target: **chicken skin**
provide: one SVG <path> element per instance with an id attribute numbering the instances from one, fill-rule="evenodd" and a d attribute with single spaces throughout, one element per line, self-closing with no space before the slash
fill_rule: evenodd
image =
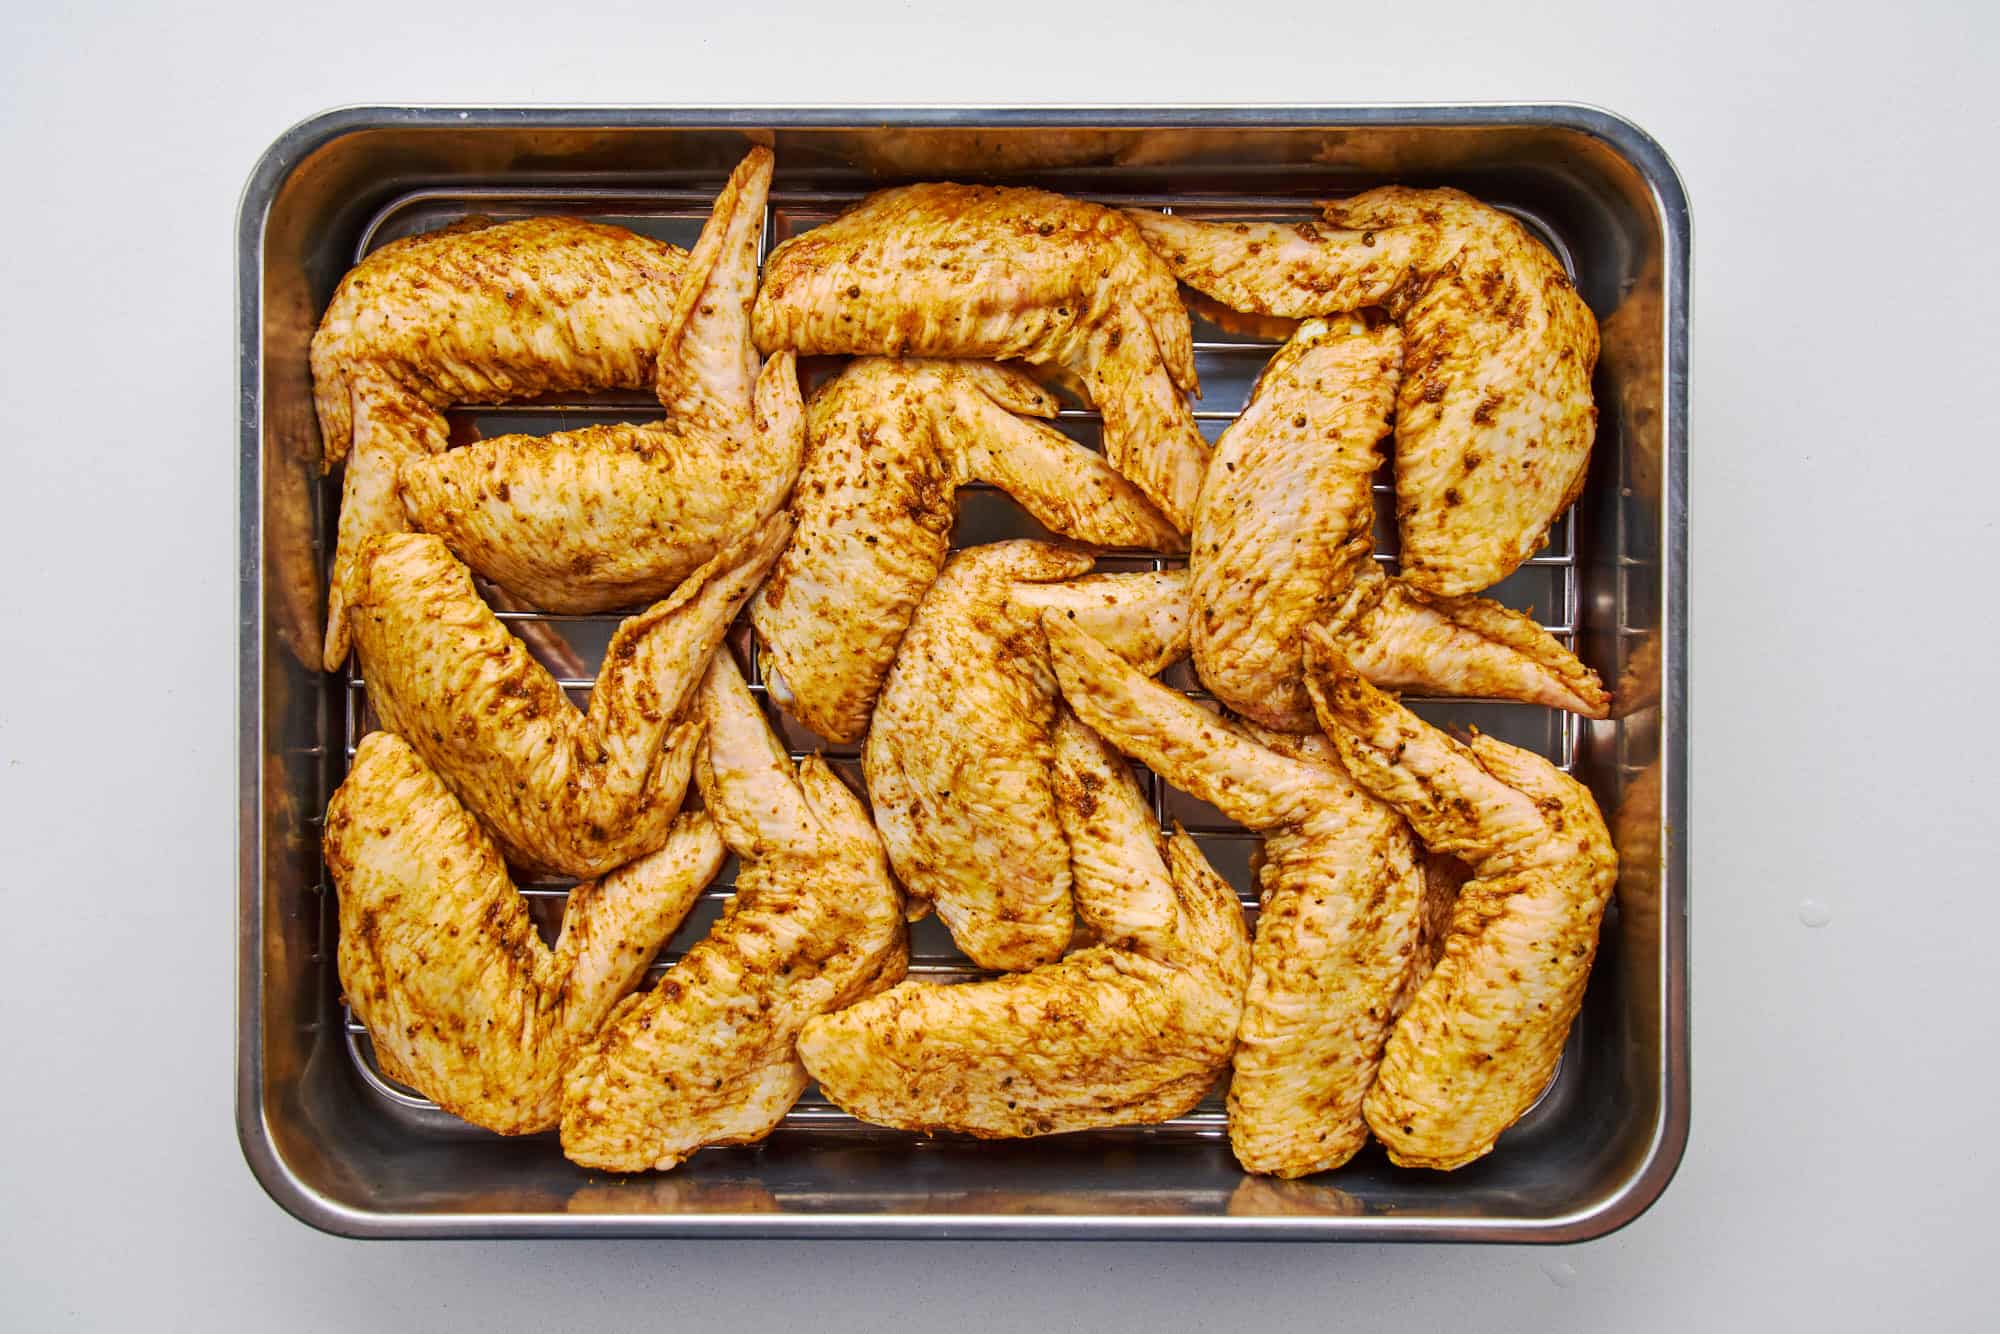
<path id="1" fill-rule="evenodd" d="M 1228 1101 L 1231 1148 L 1245 1170 L 1292 1178 L 1341 1166 L 1364 1145 L 1368 1134 L 1361 1110 L 1416 954 L 1423 879 L 1408 823 L 1298 741 L 1274 738 L 1271 746 L 1131 668 L 1065 617 L 1043 618 L 1064 699 L 1086 725 L 1170 783 L 1264 836 L 1260 869 L 1261 907 Z"/>
<path id="2" fill-rule="evenodd" d="M 661 846 L 682 799 L 698 731 L 680 718 L 713 651 L 790 534 L 789 519 L 779 516 L 690 576 L 672 596 L 621 623 L 611 642 L 586 713 L 579 710 L 479 597 L 467 572 L 434 536 L 403 533 L 370 538 L 347 573 L 350 616 L 371 702 L 386 728 L 405 738 L 493 834 L 510 862 L 527 869 L 595 876 Z"/>
<path id="3" fill-rule="evenodd" d="M 860 739 L 909 620 L 945 562 L 960 486 L 985 480 L 1003 489 L 1047 529 L 1095 547 L 1180 550 L 1182 539 L 1126 478 L 1103 459 L 1038 419 L 1055 416 L 1055 398 L 1019 370 L 982 361 L 862 358 L 816 392 L 808 414 L 809 453 L 791 504 L 798 532 L 752 604 L 752 620 L 772 664 L 765 677 L 786 711 L 824 738 L 840 743 Z"/>
<path id="4" fill-rule="evenodd" d="M 653 382 L 661 337 L 674 310 L 688 256 L 679 248 L 620 229 L 567 218 L 538 218 L 473 229 L 452 229 L 391 242 L 367 257 L 341 281 L 311 343 L 310 358 L 326 468 L 347 460 L 324 647 L 325 668 L 338 671 L 348 656 L 349 632 L 344 610 L 345 572 L 368 537 L 408 529 L 397 481 L 403 463 L 447 448 L 445 408 L 461 402 L 497 403 L 550 392 L 645 388 Z"/>
<path id="5" fill-rule="evenodd" d="M 1054 737 L 1052 777 L 1058 818 L 1070 851 L 1073 897 L 1077 915 L 1093 943 L 1139 952 L 1155 959 L 1171 959 L 1179 947 L 1180 906 L 1171 876 L 1160 874 L 1155 819 L 1128 764 L 1066 706 L 1059 705 Z M 1244 961 L 1247 981 L 1247 934 Z"/>
<path id="6" fill-rule="evenodd" d="M 705 736 L 697 776 L 707 809 L 739 863 L 736 895 L 722 920 L 647 994 L 626 999 L 568 1071 L 563 1097 L 561 1138 L 565 1155 L 586 1167 L 616 1171 L 666 1170 L 708 1145 L 754 1143 L 770 1133 L 808 1085 L 795 1045 L 806 1022 L 901 981 L 908 961 L 902 904 L 863 804 L 816 755 L 793 767 L 726 651 L 716 654 L 698 694 Z"/>
<path id="7" fill-rule="evenodd" d="M 800 1058 L 831 1101 L 863 1120 L 906 1130 L 1014 1137 L 1156 1122 L 1182 1114 L 1197 1103 L 1229 1063 L 1249 972 L 1249 938 L 1234 890 L 1207 865 L 1192 839 L 1178 831 L 1162 851 L 1153 818 L 1125 761 L 1072 717 L 1058 726 L 1057 789 L 1073 853 L 1078 909 L 1098 930 L 1100 942 L 1028 972 L 960 986 L 911 981 L 839 1012 L 808 1021 L 799 1041 Z"/>
<path id="8" fill-rule="evenodd" d="M 1449 597 L 1474 592 L 1498 582 L 1541 548 L 1549 528 L 1581 491 L 1597 419 L 1590 384 L 1599 346 L 1596 321 L 1555 257 L 1509 216 L 1456 190 L 1386 187 L 1323 205 L 1320 221 L 1295 224 L 1205 222 L 1142 212 L 1129 214 L 1179 279 L 1237 310 L 1302 319 L 1382 306 L 1403 326 L 1403 375 L 1397 398 L 1396 483 L 1404 576 L 1422 589 Z"/>
<path id="9" fill-rule="evenodd" d="M 1603 914 L 1619 864 L 1601 814 L 1588 790 L 1540 757 L 1482 735 L 1463 745 L 1418 719 L 1371 685 L 1317 631 L 1307 632 L 1308 684 L 1322 723 L 1355 781 L 1405 815 L 1431 850 L 1461 859 L 1473 873 L 1457 893 L 1442 954 L 1395 1027 L 1365 1108 L 1368 1124 L 1399 1165 L 1448 1170 L 1476 1160 L 1533 1104 L 1552 1076 L 1572 1021 L 1580 1008 Z"/>
<path id="10" fill-rule="evenodd" d="M 1181 392 L 1197 389 L 1189 324 L 1172 275 L 1123 215 L 1096 205 L 1033 189 L 929 183 L 878 191 L 828 223 L 784 242 L 769 258 L 753 319 L 758 347 L 812 353 L 1011 359 L 1062 366 L 1079 377 L 1103 417 L 1105 454 L 1180 531 L 1186 532 L 1209 453 Z"/>
<path id="11" fill-rule="evenodd" d="M 1327 624 L 1364 674 L 1387 686 L 1531 701 L 1603 718 L 1610 704 L 1596 675 L 1529 617 L 1484 598 L 1442 597 L 1380 572 L 1372 561 L 1373 482 L 1401 374 L 1402 336 L 1392 325 L 1371 332 L 1357 322 L 1312 320 L 1303 325 L 1263 372 L 1244 413 L 1221 438 L 1197 506 L 1191 553 L 1193 657 L 1204 684 L 1236 712 L 1265 726 L 1300 733 L 1316 727 L 1303 683 L 1301 634 L 1308 624 Z"/>
<path id="12" fill-rule="evenodd" d="M 914 898 L 932 902 L 961 950 L 983 967 L 1018 970 L 1058 959 L 1070 941 L 1073 925 L 1070 854 L 1058 823 L 1051 772 L 1056 717 L 1055 686 L 1038 617 L 1045 608 L 1058 608 L 1086 625 L 1151 674 L 1186 653 L 1186 581 L 1182 573 L 1084 575 L 1093 563 L 1089 554 L 1045 542 L 1008 541 L 969 549 L 952 558 L 917 611 L 880 696 L 863 751 L 863 766 L 876 821 L 896 875 Z"/>
<path id="13" fill-rule="evenodd" d="M 681 815 L 660 849 L 571 892 L 556 947 L 544 945 L 491 837 L 405 741 L 388 732 L 365 736 L 327 812 L 323 850 L 339 894 L 338 966 L 343 993 L 369 1031 L 379 1067 L 467 1121 L 506 1135 L 551 1129 L 559 1119 L 562 1075 L 575 1052 L 640 977 L 723 863 L 722 839 L 705 813 Z"/>
<path id="14" fill-rule="evenodd" d="M 686 264 L 674 305 L 657 336 L 654 387 L 668 414 L 665 422 L 593 426 L 544 436 L 507 435 L 405 461 L 398 477 L 411 526 L 440 536 L 475 571 L 537 607 L 558 612 L 585 613 L 635 606 L 660 598 L 714 554 L 756 527 L 782 504 L 797 474 L 804 448 L 805 420 L 792 354 L 780 353 L 761 369 L 749 336 L 749 316 L 757 279 L 757 248 L 774 161 L 769 151 L 758 147 L 733 172 Z"/>

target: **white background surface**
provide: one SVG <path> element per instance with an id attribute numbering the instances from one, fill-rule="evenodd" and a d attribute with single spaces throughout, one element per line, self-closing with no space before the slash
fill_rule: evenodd
<path id="1" fill-rule="evenodd" d="M 0 636 L 0 882 L 9 930 L 0 980 L 0 1327 L 284 1328 L 1181 1328 L 1616 1329 L 1976 1327 L 1992 1319 L 1995 1055 L 1993 932 L 1995 620 L 1988 593 L 1996 542 L 1995 18 L 1990 6 L 1769 4 L 1543 5 L 1511 18 L 1488 0 L 1392 5 L 1093 5 L 868 3 L 606 6 L 596 18 L 549 3 L 174 4 L 150 11 L 5 1 L 0 10 L 0 457 Z M 1696 218 L 1693 413 L 1695 1114 L 1686 1164 L 1660 1205 L 1619 1235 L 1571 1250 L 1108 1245 L 360 1244 L 314 1235 L 264 1199 L 237 1154 L 231 1119 L 235 473 L 231 241 L 236 194 L 258 151 L 293 120 L 338 102 L 1320 101 L 1533 99 L 1593 100 L 1636 118 L 1678 159 Z M 1829 926 L 1801 925 L 1804 898 L 1830 906 Z"/>

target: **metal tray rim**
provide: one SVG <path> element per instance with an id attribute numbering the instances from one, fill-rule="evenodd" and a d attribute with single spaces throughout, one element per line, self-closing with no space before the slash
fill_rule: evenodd
<path id="1" fill-rule="evenodd" d="M 239 474 L 238 589 L 238 894 L 235 1116 L 239 1146 L 259 1186 L 285 1211 L 319 1231 L 352 1238 L 609 1237 L 802 1239 L 1273 1240 L 1577 1242 L 1609 1234 L 1636 1219 L 1662 1195 L 1684 1157 L 1690 1128 L 1687 930 L 1689 687 L 1687 516 L 1687 414 L 1691 219 L 1685 184 L 1662 145 L 1633 121 L 1598 105 L 1560 101 L 1533 103 L 1228 104 L 807 107 L 780 104 L 725 107 L 566 104 L 545 106 L 347 105 L 314 114 L 285 129 L 256 160 L 240 196 L 236 230 Z M 370 1211 L 339 1203 L 313 1188 L 285 1160 L 267 1123 L 262 1091 L 260 958 L 263 933 L 261 804 L 263 643 L 262 424 L 263 231 L 270 206 L 286 178 L 306 156 L 348 134 L 391 127 L 561 128 L 608 125 L 626 128 L 1046 127 L 1163 128 L 1310 128 L 1322 126 L 1542 126 L 1586 134 L 1621 156 L 1652 190 L 1665 241 L 1663 286 L 1665 516 L 1661 576 L 1664 659 L 1661 710 L 1662 820 L 1673 836 L 1663 842 L 1663 922 L 1667 937 L 1664 1053 L 1670 1067 L 1653 1139 L 1639 1165 L 1614 1192 L 1591 1208 L 1547 1219 L 1407 1217 L 1285 1218 L 840 1214 L 571 1215 Z"/>

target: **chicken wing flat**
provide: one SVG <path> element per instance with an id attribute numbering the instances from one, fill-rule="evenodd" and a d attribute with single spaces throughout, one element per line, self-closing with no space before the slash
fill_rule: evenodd
<path id="1" fill-rule="evenodd" d="M 586 714 L 575 709 L 558 685 L 480 599 L 467 572 L 435 536 L 402 533 L 369 539 L 348 571 L 347 599 L 370 700 L 386 728 L 404 737 L 492 832 L 511 863 L 583 877 L 600 874 L 660 846 L 681 801 L 697 739 L 695 726 L 678 722 L 712 652 L 789 535 L 789 519 L 779 516 L 690 576 L 673 595 L 623 622 L 611 641 Z"/>
<path id="2" fill-rule="evenodd" d="M 1323 724 L 1355 781 L 1406 815 L 1430 850 L 1462 859 L 1473 874 L 1458 892 L 1441 956 L 1396 1025 L 1365 1107 L 1368 1123 L 1397 1164 L 1449 1170 L 1489 1153 L 1499 1135 L 1532 1105 L 1554 1072 L 1594 957 L 1601 918 L 1617 875 L 1617 855 L 1589 790 L 1538 756 L 1482 735 L 1463 745 L 1420 720 L 1367 682 L 1322 635 L 1308 631 L 1308 683 Z"/>
<path id="3" fill-rule="evenodd" d="M 1294 1177 L 1338 1167 L 1368 1139 L 1362 1108 L 1415 956 L 1422 882 L 1414 839 L 1405 820 L 1357 787 L 1337 766 L 1316 761 L 1309 752 L 1275 750 L 1169 688 L 1140 675 L 1064 617 L 1043 618 L 1064 699 L 1084 723 L 1168 782 L 1264 835 L 1260 879 L 1261 905 L 1229 1099 L 1230 1140 L 1238 1160 L 1248 1171 Z"/>
<path id="4" fill-rule="evenodd" d="M 792 505 L 798 532 L 752 604 L 752 620 L 775 668 L 765 678 L 787 711 L 828 740 L 846 742 L 862 737 L 886 673 L 919 602 L 945 563 L 959 486 L 988 481 L 1007 492 L 1047 529 L 1097 547 L 1179 550 L 1182 539 L 1128 480 L 1097 455 L 1036 418 L 1054 417 L 1056 399 L 1019 370 L 981 361 L 862 358 L 816 392 L 808 414 L 809 450 Z"/>
<path id="5" fill-rule="evenodd" d="M 1283 347 L 1262 373 L 1246 408 L 1220 439 L 1197 504 L 1189 562 L 1196 611 L 1191 623 L 1193 659 L 1202 681 L 1219 699 L 1244 716 L 1274 728 L 1305 732 L 1313 723 L 1300 672 L 1300 634 L 1372 560 L 1374 509 L 1371 489 L 1401 373 L 1402 337 L 1392 325 L 1372 332 L 1343 322 L 1310 321 Z"/>
<path id="6" fill-rule="evenodd" d="M 769 257 L 754 316 L 755 341 L 766 351 L 785 347 L 808 353 L 1012 359 L 1064 366 L 1079 376 L 1103 416 L 1105 454 L 1183 532 L 1188 526 L 1209 452 L 1180 391 L 1197 389 L 1189 324 L 1171 273 L 1123 216 L 1100 206 L 1033 189 L 929 183 L 878 191 L 828 223 L 784 242 Z"/>
<path id="7" fill-rule="evenodd" d="M 668 415 L 664 423 L 602 425 L 542 436 L 506 435 L 405 461 L 398 476 L 407 517 L 415 528 L 439 535 L 475 571 L 540 608 L 562 612 L 592 612 L 640 605 L 663 596 L 715 553 L 753 529 L 782 504 L 797 474 L 804 446 L 805 421 L 792 354 L 780 353 L 761 369 L 748 335 L 750 309 L 756 285 L 758 240 L 773 167 L 771 152 L 758 147 L 741 162 L 723 190 L 685 267 L 674 306 L 657 334 L 654 386 Z"/>
<path id="8" fill-rule="evenodd" d="M 1064 824 L 1077 856 L 1077 905 L 1088 921 L 1133 923 L 1132 908 L 1144 904 L 1144 926 L 1027 972 L 961 986 L 909 981 L 850 1008 L 809 1021 L 799 1041 L 800 1057 L 830 1099 L 860 1119 L 905 1130 L 1016 1137 L 1162 1121 L 1193 1108 L 1228 1065 L 1250 968 L 1248 935 L 1234 890 L 1208 866 L 1191 838 L 1178 832 L 1162 852 L 1153 821 L 1124 760 L 1073 718 L 1065 719 L 1058 751 Z"/>
<path id="9" fill-rule="evenodd" d="M 772 1131 L 809 1083 L 795 1046 L 806 1022 L 900 981 L 908 962 L 901 901 L 862 803 L 816 755 L 794 769 L 726 651 L 716 654 L 698 697 L 705 738 L 697 776 L 707 808 L 739 863 L 736 898 L 708 936 L 675 964 L 652 992 L 624 1000 L 569 1069 L 563 1099 L 561 1138 L 565 1154 L 583 1166 L 614 1171 L 665 1170 L 708 1145 L 754 1143 Z"/>
<path id="10" fill-rule="evenodd" d="M 1149 671 L 1159 671 L 1186 651 L 1185 579 L 1176 573 L 1083 576 L 1093 563 L 1089 554 L 1044 542 L 1010 541 L 972 548 L 953 557 L 920 605 L 884 685 L 863 750 L 863 765 L 876 822 L 897 876 L 914 897 L 932 902 L 961 950 L 985 968 L 1024 969 L 1059 958 L 1073 930 L 1069 851 L 1058 823 L 1052 779 L 1055 686 L 1038 617 L 1046 605 L 1072 612 Z"/>
<path id="11" fill-rule="evenodd" d="M 343 993 L 369 1031 L 380 1068 L 465 1120 L 506 1135 L 551 1129 L 559 1119 L 562 1074 L 577 1049 L 638 980 L 723 862 L 724 844 L 708 816 L 698 812 L 680 816 L 660 849 L 571 892 L 556 947 L 545 946 L 509 876 L 498 846 L 408 743 L 388 732 L 367 735 L 327 811 L 323 849 L 338 892 L 340 922 L 338 964 Z"/>
<path id="12" fill-rule="evenodd" d="M 660 338 L 673 311 L 688 256 L 676 247 L 617 228 L 565 218 L 538 218 L 473 229 L 458 228 L 392 242 L 366 257 L 340 284 L 311 343 L 310 358 L 326 467 L 347 460 L 324 652 L 326 669 L 337 670 L 347 660 L 349 631 L 343 609 L 344 572 L 368 537 L 408 528 L 396 480 L 404 462 L 444 450 L 448 436 L 442 409 L 461 402 L 495 403 L 551 392 L 646 388 L 654 379 Z"/>
<path id="13" fill-rule="evenodd" d="M 1301 634 L 1308 624 L 1327 624 L 1362 672 L 1382 685 L 1440 693 L 1526 700 L 1603 718 L 1610 704 L 1597 676 L 1531 618 L 1484 598 L 1440 596 L 1379 572 L 1371 558 L 1374 511 L 1371 490 L 1401 371 L 1401 336 L 1393 326 L 1370 332 L 1353 321 L 1310 321 L 1303 325 L 1262 374 L 1247 409 L 1222 437 L 1198 502 L 1191 554 L 1194 659 L 1204 684 L 1231 708 L 1260 724 L 1292 732 L 1316 727 L 1303 683 Z"/>
<path id="14" fill-rule="evenodd" d="M 1596 426 L 1590 383 L 1598 351 L 1597 323 L 1556 259 L 1514 219 L 1456 190 L 1386 187 L 1323 205 L 1321 221 L 1298 224 L 1214 223 L 1140 212 L 1129 214 L 1180 280 L 1236 308 L 1298 319 L 1382 306 L 1404 327 L 1403 377 L 1397 398 L 1396 481 L 1404 577 L 1444 596 L 1474 592 L 1498 582 L 1541 547 L 1549 527 L 1581 491 Z"/>

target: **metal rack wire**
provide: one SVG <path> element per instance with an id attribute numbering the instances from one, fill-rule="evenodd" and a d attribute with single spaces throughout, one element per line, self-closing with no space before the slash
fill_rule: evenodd
<path id="1" fill-rule="evenodd" d="M 355 261 L 389 240 L 480 214 L 501 220 L 556 212 L 594 218 L 690 246 L 708 214 L 713 190 L 469 187 L 411 192 L 386 204 L 363 230 Z M 1434 723 L 1480 726 L 1540 752 L 1567 771 L 1577 764 L 1581 722 L 1573 715 L 1509 701 L 1405 698 Z M 454 435 L 467 424 L 480 434 L 572 428 L 590 421 L 645 421 L 663 416 L 651 397 L 629 392 L 453 410 Z M 1541 623 L 1564 644 L 1575 644 L 1581 615 L 1574 513 L 1559 520 L 1545 549 L 1493 595 L 1516 605 L 1539 600 Z M 1270 338 L 1235 336 L 1212 326 L 1194 341 L 1197 369 L 1210 396 L 1193 414 L 1211 440 L 1238 416 L 1253 380 L 1279 342 Z M 1248 853 L 1256 837 L 1209 808 L 1194 806 L 1143 769 L 1140 776 L 1163 834 L 1178 820 L 1233 883 L 1254 922 L 1257 898 L 1249 876 Z M 1176 195 L 1091 196 L 1104 204 L 1280 220 L 1312 216 L 1312 204 L 1297 197 L 1243 196 L 1192 202 Z M 774 244 L 830 218 L 860 194 L 774 191 L 766 209 L 758 261 Z M 934 918 L 913 929 L 910 976 L 955 981 L 985 975 L 955 951 Z M 364 1027 L 342 1006 L 346 1042 L 357 1071 L 380 1097 L 408 1111 L 429 1110 L 449 1122 L 429 1101 L 380 1074 Z M 537 625 L 600 653 L 620 614 L 568 615 L 503 609 L 499 619 L 513 626 Z M 702 935 L 734 889 L 727 867 L 658 958 L 644 985 L 649 985 Z M 344 774 L 359 741 L 373 726 L 359 665 L 350 661 L 341 693 L 339 776 Z M 819 744 L 767 702 L 765 708 L 796 761 L 817 749 L 859 786 L 859 747 Z M 1131 1134 L 1182 1133 L 1210 1137 L 1225 1133 L 1220 1089 L 1187 1115 Z M 545 927 L 555 924 L 573 881 L 540 878 L 519 884 Z M 813 1089 L 795 1107 L 784 1124 L 825 1129 L 854 1123 Z M 768 702 L 760 653 L 744 622 L 729 636 L 755 697 Z M 1057 426 L 1094 444 L 1100 416 L 1085 406 L 1062 407 Z M 323 882 L 319 963 L 330 967 L 336 941 L 333 889 Z M 1099 568 L 1162 569 L 1185 563 L 1176 557 L 1107 557 Z M 325 557 L 338 498 L 337 478 L 328 483 L 320 510 L 319 548 Z M 1531 215 L 1517 214 L 1572 270 L 1574 266 L 1561 238 Z M 1395 567 L 1393 525 L 1378 525 L 1378 562 Z M 594 678 L 570 675 L 557 681 L 581 704 Z M 1195 698 L 1207 698 L 1184 665 L 1167 677 Z M 1014 530 L 980 537 L 1039 535 L 1024 514 L 1014 511 Z M 1392 490 L 1385 475 L 1374 482 L 1380 512 Z M 1626 588 L 1621 576 L 1617 601 L 1623 630 Z M 965 491 L 990 498 L 994 488 L 976 483 Z M 1620 634 L 1617 668 L 1625 665 L 1627 636 Z M 1626 764 L 1624 728 L 1620 728 L 1618 762 Z M 1620 465 L 1620 521 L 1627 489 Z"/>

